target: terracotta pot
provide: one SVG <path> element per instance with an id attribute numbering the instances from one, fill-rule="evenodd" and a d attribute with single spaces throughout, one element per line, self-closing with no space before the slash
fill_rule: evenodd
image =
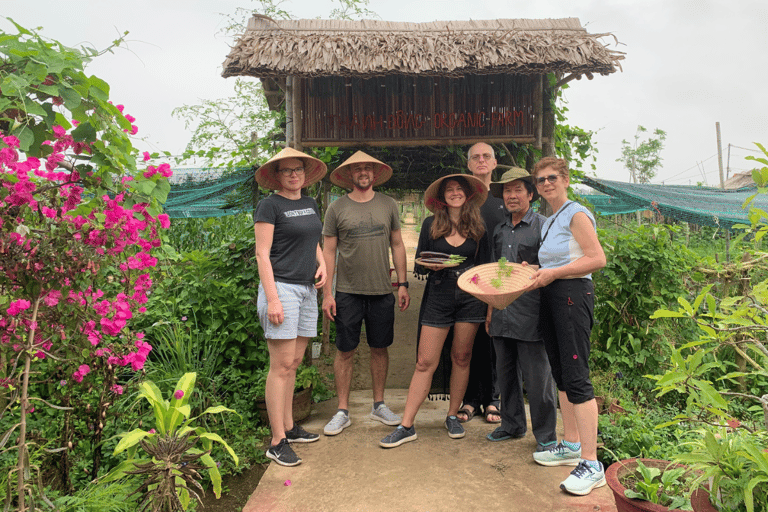
<path id="1" fill-rule="evenodd" d="M 699 488 L 692 494 L 691 501 L 692 508 L 694 512 L 718 512 L 718 509 L 711 503 L 710 499 L 710 495 L 707 489 Z"/>
<path id="2" fill-rule="evenodd" d="M 640 511 L 651 512 L 662 512 L 671 510 L 667 507 L 642 500 L 627 498 L 623 492 L 627 489 L 620 483 L 627 474 L 635 472 L 637 467 L 637 459 L 626 459 L 610 465 L 605 472 L 605 476 L 608 486 L 613 492 L 616 506 L 618 512 L 636 512 Z M 670 461 L 651 459 L 640 459 L 648 468 L 655 468 L 664 469 L 670 466 Z M 671 467 L 682 467 L 673 463 Z"/>
<path id="3" fill-rule="evenodd" d="M 311 412 L 312 398 L 312 392 L 311 387 L 298 391 L 294 392 L 292 410 L 293 408 L 293 418 L 295 422 L 301 421 L 307 418 Z M 265 399 L 262 397 L 256 399 L 256 407 L 260 419 L 265 425 L 269 425 L 269 421 Z"/>

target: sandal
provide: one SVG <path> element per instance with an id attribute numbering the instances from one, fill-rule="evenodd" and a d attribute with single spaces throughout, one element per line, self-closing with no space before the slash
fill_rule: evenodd
<path id="1" fill-rule="evenodd" d="M 494 424 L 501 423 L 500 410 L 494 405 L 489 405 L 484 409 L 485 418 L 486 422 Z M 491 419 L 490 416 L 497 416 L 499 419 Z M 492 411 L 489 407 L 495 407 Z"/>
<path id="2" fill-rule="evenodd" d="M 462 423 L 470 421 L 476 414 L 477 410 L 474 408 L 470 409 L 469 407 L 465 406 L 457 412 L 457 417 L 459 422 Z M 466 415 L 466 419 L 461 419 L 460 415 Z"/>

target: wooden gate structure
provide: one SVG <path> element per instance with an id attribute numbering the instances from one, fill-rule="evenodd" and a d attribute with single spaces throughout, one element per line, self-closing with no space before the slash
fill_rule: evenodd
<path id="1" fill-rule="evenodd" d="M 625 55 L 602 44 L 601 38 L 612 34 L 589 34 L 576 18 L 552 19 L 514 19 L 412 23 L 363 20 L 278 20 L 255 14 L 223 64 L 223 76 L 251 76 L 261 79 L 271 110 L 286 102 L 286 143 L 298 149 L 321 146 L 357 147 L 374 146 L 419 146 L 469 144 L 480 141 L 530 143 L 546 155 L 554 155 L 554 115 L 549 102 L 557 88 L 574 79 L 615 73 Z"/>
<path id="2" fill-rule="evenodd" d="M 532 144 L 546 156 L 554 156 L 555 114 L 551 106 L 558 88 L 574 79 L 610 74 L 619 69 L 625 54 L 608 48 L 600 39 L 613 34 L 588 34 L 577 18 L 553 19 L 512 19 L 415 23 L 362 20 L 276 20 L 255 14 L 227 57 L 223 66 L 223 77 L 250 76 L 261 79 L 270 109 L 277 110 L 286 102 L 286 144 L 299 150 L 309 147 L 370 147 L 459 145 L 479 142 Z M 323 318 L 323 353 L 329 354 L 328 320 Z M 324 180 L 325 199 L 330 185 Z"/>

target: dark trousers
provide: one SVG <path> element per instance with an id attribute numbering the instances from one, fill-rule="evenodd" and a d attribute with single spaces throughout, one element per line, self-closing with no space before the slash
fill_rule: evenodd
<path id="1" fill-rule="evenodd" d="M 527 429 L 523 392 L 523 382 L 529 400 L 532 430 L 538 443 L 545 444 L 557 440 L 556 431 L 557 418 L 556 405 L 556 388 L 543 342 L 527 342 L 504 337 L 493 337 L 493 343 L 496 353 L 498 384 L 501 397 L 501 426 L 505 431 L 514 435 L 523 435 Z"/>
<path id="2" fill-rule="evenodd" d="M 492 404 L 499 408 L 499 389 L 497 384 L 496 365 L 496 359 L 491 340 L 485 329 L 484 324 L 480 324 L 475 337 L 470 365 L 470 374 L 467 389 L 463 400 L 464 404 L 471 405 L 479 414 L 480 406 L 484 408 Z"/>

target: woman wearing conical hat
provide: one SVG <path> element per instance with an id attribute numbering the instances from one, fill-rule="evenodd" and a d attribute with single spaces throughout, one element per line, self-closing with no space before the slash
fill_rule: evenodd
<path id="1" fill-rule="evenodd" d="M 317 289 L 325 285 L 326 269 L 320 245 L 322 226 L 319 209 L 314 199 L 302 194 L 302 189 L 321 180 L 328 170 L 322 161 L 291 148 L 285 148 L 256 171 L 255 178 L 261 187 L 276 191 L 259 202 L 254 213 L 256 256 L 260 281 L 257 302 L 258 314 L 268 345 L 270 360 L 265 395 L 272 436 L 271 445 L 265 455 L 282 466 L 294 466 L 301 463 L 289 443 L 307 443 L 317 441 L 320 436 L 308 432 L 293 422 L 292 406 L 296 372 L 305 352 L 309 339 L 317 335 Z"/>
<path id="2" fill-rule="evenodd" d="M 416 271 L 429 274 L 419 319 L 420 329 L 417 363 L 410 385 L 402 422 L 395 431 L 381 440 L 379 445 L 387 449 L 417 439 L 414 423 L 417 412 L 428 395 L 433 375 L 438 366 L 441 352 L 450 328 L 454 328 L 451 353 L 452 369 L 450 381 L 450 402 L 445 424 L 449 437 L 455 439 L 464 437 L 465 432 L 456 415 L 463 399 L 469 378 L 469 366 L 475 334 L 479 326 L 484 323 L 487 307 L 484 303 L 458 288 L 457 281 L 460 274 L 478 262 L 487 262 L 489 255 L 489 246 L 484 222 L 479 210 L 488 195 L 486 187 L 479 179 L 471 175 L 455 174 L 442 177 L 430 185 L 425 194 L 426 207 L 435 214 L 424 220 L 416 253 L 417 260 Z M 435 262 L 424 261 L 429 252 L 441 253 L 465 258 L 460 262 Z"/>

